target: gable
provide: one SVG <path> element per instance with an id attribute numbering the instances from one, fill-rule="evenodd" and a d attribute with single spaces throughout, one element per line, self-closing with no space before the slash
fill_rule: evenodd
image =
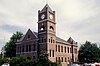
<path id="1" fill-rule="evenodd" d="M 71 37 L 66 41 L 69 42 L 71 44 L 76 44 L 76 43 Z"/>
<path id="2" fill-rule="evenodd" d="M 52 10 L 47 3 L 45 6 L 41 11 L 43 12 L 47 10 L 48 8 L 48 11 L 52 12 Z"/>
<path id="3" fill-rule="evenodd" d="M 21 41 L 33 40 L 38 38 L 35 32 L 32 32 L 29 28 L 28 31 L 26 33 L 20 40 Z"/>

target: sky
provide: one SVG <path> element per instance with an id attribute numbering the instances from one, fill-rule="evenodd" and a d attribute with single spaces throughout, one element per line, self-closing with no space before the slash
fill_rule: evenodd
<path id="1" fill-rule="evenodd" d="M 56 12 L 56 30 L 57 28 L 56 32 L 57 36 L 61 37 L 62 39 L 66 40 L 70 37 L 72 37 L 78 44 L 79 45 L 85 42 L 86 40 L 91 41 L 91 42 L 100 44 L 100 0 L 0 0 L 0 49 L 4 46 L 6 42 L 8 42 L 11 36 L 17 31 L 19 31 L 25 34 L 26 32 L 29 28 L 33 31 L 37 32 L 38 28 L 37 21 L 38 23 L 38 10 L 41 10 L 46 4 L 47 2 L 49 6 L 50 6 L 52 10 Z"/>

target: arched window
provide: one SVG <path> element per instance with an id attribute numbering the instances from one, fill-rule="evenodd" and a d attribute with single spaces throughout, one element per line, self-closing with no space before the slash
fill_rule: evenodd
<path id="1" fill-rule="evenodd" d="M 46 29 L 45 28 L 43 25 L 40 29 L 41 31 Z"/>
<path id="2" fill-rule="evenodd" d="M 50 30 L 54 30 L 55 29 L 51 26 L 50 25 Z"/>

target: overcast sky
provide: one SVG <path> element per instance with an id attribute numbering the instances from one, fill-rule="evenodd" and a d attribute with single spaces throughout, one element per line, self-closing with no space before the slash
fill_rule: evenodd
<path id="1" fill-rule="evenodd" d="M 38 14 L 38 10 L 40 10 L 44 7 L 47 2 L 53 11 L 54 10 L 56 13 L 56 18 L 57 32 L 56 30 L 57 36 L 58 36 L 66 40 L 71 36 L 73 39 L 79 43 L 82 43 L 86 41 L 87 40 L 98 43 L 100 42 L 100 0 L 48 0 L 48 3 L 47 0 L 0 0 L 0 50 L 3 45 L 4 47 L 4 43 L 5 43 L 10 40 L 11 35 L 17 31 L 20 31 L 24 33 L 24 35 L 29 28 L 33 31 L 37 32 L 37 28 Z"/>

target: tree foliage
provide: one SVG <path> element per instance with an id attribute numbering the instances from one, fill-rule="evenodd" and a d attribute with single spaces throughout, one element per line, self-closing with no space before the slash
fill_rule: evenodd
<path id="1" fill-rule="evenodd" d="M 19 40 L 23 35 L 23 33 L 19 32 L 17 32 L 13 34 L 10 39 L 8 43 L 7 41 L 4 47 L 3 48 L 5 58 L 6 57 L 11 57 L 9 58 L 14 57 L 16 56 L 16 44 L 17 40 Z"/>
<path id="2" fill-rule="evenodd" d="M 13 57 L 10 61 L 10 66 L 35 66 L 36 63 L 34 63 L 36 62 L 30 59 L 26 59 L 28 58 L 25 56 L 20 56 L 18 57 Z"/>
<path id="3" fill-rule="evenodd" d="M 78 59 L 79 57 L 79 62 L 84 62 L 82 63 L 86 62 L 84 63 L 96 62 L 100 62 L 100 50 L 98 46 L 97 45 L 97 44 L 92 43 L 88 41 L 86 41 L 85 44 L 81 45 L 80 49 L 79 47 L 79 52 Z"/>
<path id="4" fill-rule="evenodd" d="M 17 57 L 13 57 L 10 59 L 4 58 L 0 59 L 0 66 L 5 63 L 9 63 L 10 65 L 11 66 L 61 66 L 61 63 L 59 62 L 51 62 L 48 58 L 48 54 L 46 53 L 42 53 L 38 56 L 40 57 L 36 60 L 28 59 L 26 56 L 22 55 Z"/>
<path id="5" fill-rule="evenodd" d="M 25 56 L 13 57 L 10 61 L 10 66 L 61 66 L 61 64 L 60 63 L 52 62 L 48 59 L 48 54 L 47 53 L 44 53 L 40 54 L 39 58 L 36 60 L 29 59 Z"/>
<path id="6" fill-rule="evenodd" d="M 11 61 L 7 58 L 0 58 L 0 66 L 5 63 L 9 63 Z"/>
<path id="7" fill-rule="evenodd" d="M 59 62 L 51 62 L 48 58 L 48 54 L 44 52 L 41 52 L 39 55 L 39 59 L 37 61 L 37 66 L 61 66 L 61 63 Z"/>

